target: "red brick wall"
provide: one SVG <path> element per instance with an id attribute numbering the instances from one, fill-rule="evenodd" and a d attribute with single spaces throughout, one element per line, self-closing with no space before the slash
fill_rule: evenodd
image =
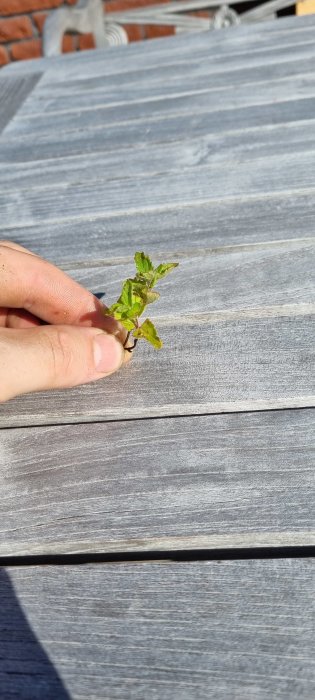
<path id="1" fill-rule="evenodd" d="M 42 46 L 41 35 L 44 21 L 49 13 L 62 5 L 75 5 L 78 0 L 0 0 L 0 66 L 12 61 L 37 57 L 42 55 Z M 130 25 L 126 27 L 130 42 L 170 34 L 174 31 L 172 27 L 143 26 Z M 93 48 L 93 37 L 88 34 L 79 35 L 73 34 L 68 34 L 64 36 L 63 51 L 68 52 Z M 157 3 L 168 2 L 168 0 L 107 0 L 106 5 L 107 12 L 124 10 Z"/>

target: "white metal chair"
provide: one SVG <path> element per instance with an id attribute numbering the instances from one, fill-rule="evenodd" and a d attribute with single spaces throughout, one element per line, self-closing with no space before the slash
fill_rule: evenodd
<path id="1" fill-rule="evenodd" d="M 177 33 L 191 31 L 215 30 L 237 24 L 275 18 L 278 10 L 292 5 L 292 0 L 271 0 L 244 12 L 240 15 L 231 7 L 226 4 L 226 0 L 185 0 L 163 4 L 152 5 L 122 12 L 117 12 L 106 14 L 102 0 L 79 0 L 76 6 L 68 7 L 62 7 L 52 12 L 45 22 L 43 36 L 43 51 L 45 56 L 53 56 L 62 53 L 62 38 L 66 31 L 76 31 L 80 33 L 93 33 L 96 48 L 101 48 L 128 43 L 128 37 L 123 25 L 134 24 L 142 25 L 150 24 L 174 26 Z M 210 19 L 184 14 L 199 9 L 211 9 L 215 12 Z"/>

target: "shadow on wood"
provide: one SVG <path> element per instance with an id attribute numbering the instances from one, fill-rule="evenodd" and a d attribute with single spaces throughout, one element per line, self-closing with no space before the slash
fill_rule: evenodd
<path id="1" fill-rule="evenodd" d="M 0 677 L 1 697 L 23 700 L 43 700 L 70 700 L 70 696 L 64 687 L 60 678 L 39 641 L 38 641 L 31 628 L 15 593 L 14 588 L 7 573 L 0 568 Z"/>

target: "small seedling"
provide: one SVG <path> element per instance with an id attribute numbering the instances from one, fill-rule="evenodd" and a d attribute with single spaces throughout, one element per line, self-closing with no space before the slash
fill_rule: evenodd
<path id="1" fill-rule="evenodd" d="M 171 272 L 173 268 L 177 267 L 179 263 L 170 263 L 160 264 L 155 268 L 149 257 L 142 252 L 136 252 L 134 258 L 136 266 L 137 272 L 134 278 L 129 278 L 124 281 L 121 293 L 117 301 L 108 308 L 104 313 L 113 317 L 121 323 L 128 332 L 124 345 L 125 349 L 130 352 L 134 349 L 139 339 L 144 339 L 151 343 L 155 348 L 160 349 L 163 344 L 157 333 L 156 329 L 151 320 L 147 318 L 140 326 L 139 323 L 139 318 L 143 313 L 147 305 L 156 301 L 160 297 L 159 293 L 152 291 L 157 282 Z M 134 341 L 133 347 L 126 347 L 131 335 Z"/>

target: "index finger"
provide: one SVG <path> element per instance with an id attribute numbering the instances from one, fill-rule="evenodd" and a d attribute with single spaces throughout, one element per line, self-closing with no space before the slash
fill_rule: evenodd
<path id="1" fill-rule="evenodd" d="M 38 257 L 37 254 L 14 242 L 7 240 L 0 240 L 0 245 L 6 247 L 8 247 L 12 249 L 19 250 L 30 255 L 34 255 Z"/>
<path id="2" fill-rule="evenodd" d="M 113 319 L 104 315 L 104 305 L 90 292 L 76 282 L 54 265 L 14 244 L 10 245 L 5 242 L 0 242 L 0 306 L 25 310 L 50 324 L 60 324 L 92 326 L 99 327 L 117 335 L 122 333 L 120 325 Z"/>

